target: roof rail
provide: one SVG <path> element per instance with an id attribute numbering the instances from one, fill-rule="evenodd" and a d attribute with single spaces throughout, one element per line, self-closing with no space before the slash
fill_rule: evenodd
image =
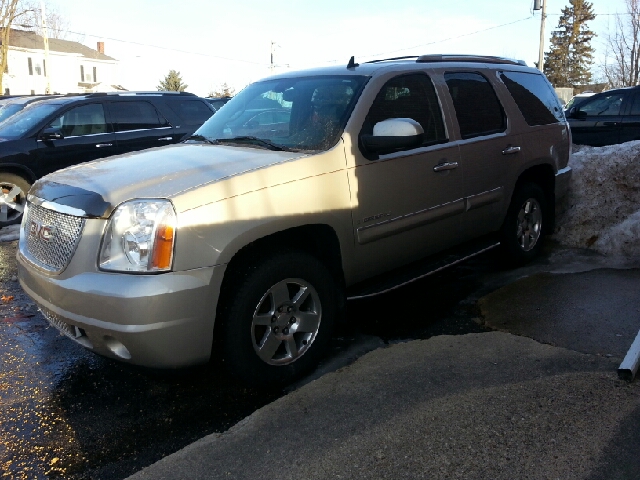
<path id="1" fill-rule="evenodd" d="M 196 96 L 195 94 L 188 92 L 162 91 L 119 91 L 117 92 L 99 92 L 86 94 L 87 97 L 112 96 L 135 96 L 156 95 L 154 96 L 163 95 L 169 95 L 192 96 Z"/>
<path id="2" fill-rule="evenodd" d="M 389 58 L 373 60 L 362 63 L 378 63 L 388 61 L 403 60 L 407 59 L 418 58 L 417 54 L 412 56 L 405 56 Z"/>
<path id="3" fill-rule="evenodd" d="M 447 62 L 465 62 L 484 63 L 505 64 L 526 66 L 526 62 L 523 60 L 515 60 L 502 57 L 474 55 L 451 55 L 431 54 L 429 55 L 422 55 L 417 58 L 416 63 Z"/>

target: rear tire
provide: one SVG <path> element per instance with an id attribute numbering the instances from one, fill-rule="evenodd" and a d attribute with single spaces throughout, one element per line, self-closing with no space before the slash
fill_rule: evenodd
<path id="1" fill-rule="evenodd" d="M 230 284 L 225 290 L 219 314 L 221 325 L 221 345 L 225 366 L 232 376 L 249 385 L 263 387 L 278 387 L 293 381 L 316 366 L 326 351 L 338 312 L 338 290 L 334 279 L 328 269 L 316 258 L 303 252 L 288 252 L 274 254 L 257 263 L 247 263 L 243 266 L 237 281 Z"/>
<path id="2" fill-rule="evenodd" d="M 21 222 L 24 209 L 26 205 L 26 201 L 27 193 L 32 185 L 23 178 L 17 174 L 0 172 L 0 228 L 13 224 L 17 224 Z"/>
<path id="3" fill-rule="evenodd" d="M 521 265 L 530 261 L 538 255 L 542 247 L 542 238 L 543 228 L 546 228 L 546 198 L 544 192 L 540 186 L 534 183 L 525 183 L 515 191 L 501 231 L 501 246 L 507 262 L 512 265 Z"/>

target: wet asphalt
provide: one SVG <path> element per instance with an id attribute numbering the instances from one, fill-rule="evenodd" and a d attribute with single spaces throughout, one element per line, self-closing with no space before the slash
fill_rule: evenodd
<path id="1" fill-rule="evenodd" d="M 609 260 L 587 254 L 574 255 L 551 244 L 541 259 L 529 266 L 518 270 L 505 270 L 492 252 L 396 291 L 376 298 L 349 302 L 347 323 L 338 327 L 330 354 L 317 371 L 298 385 L 285 390 L 252 390 L 237 385 L 223 374 L 217 364 L 174 372 L 161 372 L 133 367 L 99 357 L 83 349 L 49 327 L 21 290 L 15 278 L 15 242 L 0 243 L 0 357 L 0 470 L 9 478 L 23 479 L 58 478 L 81 479 L 122 479 L 207 435 L 224 432 L 251 414 L 320 375 L 352 362 L 365 353 L 381 346 L 444 335 L 480 334 L 494 330 L 510 331 L 549 344 L 561 344 L 580 352 L 587 350 L 606 359 L 620 356 L 633 330 L 631 319 L 616 322 L 628 328 L 605 329 L 608 343 L 595 353 L 591 347 L 570 342 L 578 327 L 570 322 L 561 335 L 557 334 L 559 325 L 552 323 L 534 332 L 528 330 L 524 320 L 507 323 L 505 319 L 520 316 L 526 320 L 531 312 L 544 322 L 546 312 L 535 305 L 521 312 L 510 311 L 514 304 L 508 300 L 523 290 L 508 291 L 508 285 L 522 277 L 534 278 L 531 288 L 554 289 L 553 277 L 544 272 L 566 268 L 583 276 L 585 282 L 593 281 L 588 275 L 598 275 L 597 281 L 606 282 Z M 633 295 L 634 284 L 640 279 L 638 271 L 629 270 L 629 289 L 623 295 Z M 496 296 L 487 308 L 480 299 L 493 292 Z M 593 299 L 596 311 L 598 302 L 607 299 Z M 566 311 L 569 320 L 576 312 Z"/>

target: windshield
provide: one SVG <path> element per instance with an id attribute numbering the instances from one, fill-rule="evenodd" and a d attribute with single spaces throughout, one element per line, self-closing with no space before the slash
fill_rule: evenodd
<path id="1" fill-rule="evenodd" d="M 0 108 L 0 122 L 11 116 L 24 108 L 24 104 L 7 104 Z"/>
<path id="2" fill-rule="evenodd" d="M 18 138 L 34 127 L 45 118 L 60 108 L 60 105 L 54 104 L 35 104 L 27 107 L 21 111 L 5 119 L 0 124 L 0 138 Z"/>
<path id="3" fill-rule="evenodd" d="M 324 150 L 330 148 L 337 143 L 362 88 L 366 81 L 366 76 L 326 76 L 293 78 L 261 81 L 250 85 L 233 98 L 196 131 L 196 135 L 200 135 L 208 140 L 226 144 L 249 144 L 261 147 L 280 147 L 277 149 L 311 151 Z"/>

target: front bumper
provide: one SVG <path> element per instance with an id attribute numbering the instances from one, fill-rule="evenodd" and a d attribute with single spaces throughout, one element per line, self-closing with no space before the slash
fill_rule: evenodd
<path id="1" fill-rule="evenodd" d="M 18 271 L 21 286 L 36 303 L 50 323 L 76 342 L 98 354 L 139 365 L 161 368 L 172 368 L 208 362 L 211 352 L 216 308 L 220 286 L 225 269 L 224 265 L 156 275 L 136 275 L 90 271 L 76 271 L 72 262 L 62 275 L 52 275 L 37 269 L 19 251 L 18 256 Z"/>

